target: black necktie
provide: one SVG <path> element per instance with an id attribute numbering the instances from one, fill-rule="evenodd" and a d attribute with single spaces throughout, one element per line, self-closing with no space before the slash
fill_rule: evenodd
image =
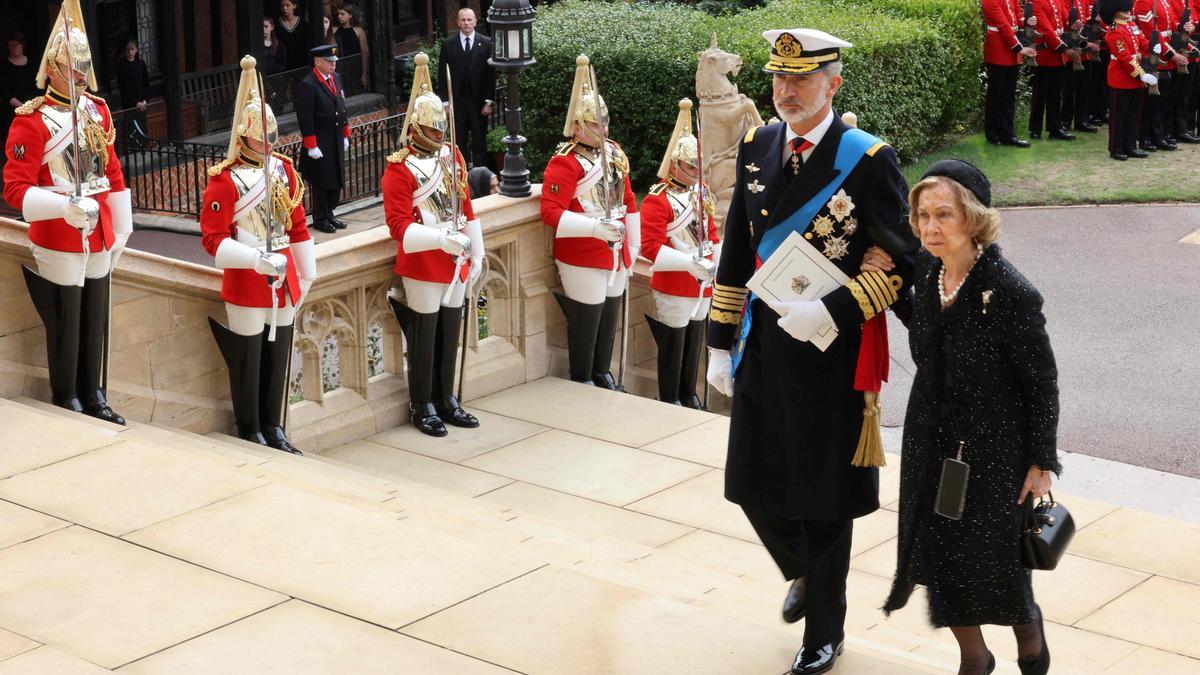
<path id="1" fill-rule="evenodd" d="M 471 49 L 471 40 L 468 36 L 465 41 L 465 45 L 464 50 L 465 52 L 469 53 Z"/>

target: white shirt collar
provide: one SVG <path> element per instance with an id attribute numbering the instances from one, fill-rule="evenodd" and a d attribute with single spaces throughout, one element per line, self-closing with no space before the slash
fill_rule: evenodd
<path id="1" fill-rule="evenodd" d="M 804 162 L 808 160 L 815 148 L 821 141 L 833 122 L 834 118 L 832 107 L 824 119 L 814 128 L 802 137 L 813 145 L 802 152 L 801 155 Z M 800 137 L 789 125 L 786 125 L 786 136 L 784 146 L 784 160 L 791 156 L 791 149 L 790 145 L 793 138 Z"/>

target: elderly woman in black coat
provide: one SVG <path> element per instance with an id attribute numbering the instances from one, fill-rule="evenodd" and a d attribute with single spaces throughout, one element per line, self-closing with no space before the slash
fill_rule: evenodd
<path id="1" fill-rule="evenodd" d="M 907 326 L 916 372 L 907 410 L 902 448 L 897 569 L 885 613 L 904 607 L 916 583 L 927 587 L 931 620 L 937 627 L 950 627 L 960 646 L 960 675 L 992 672 L 996 661 L 983 640 L 980 624 L 1012 625 L 1017 640 L 1020 672 L 1043 674 L 1049 670 L 1049 653 L 1044 637 L 1041 612 L 1034 601 L 1029 570 L 1023 566 L 1019 550 L 1023 500 L 1048 493 L 1052 474 L 1062 471 L 1055 451 L 1058 410 L 1057 370 L 1045 326 L 1040 293 L 1003 256 L 998 245 L 999 214 L 990 207 L 990 185 L 980 171 L 964 161 L 946 160 L 936 163 L 910 192 L 910 222 L 925 248 L 918 257 L 911 295 L 893 307 Z M 970 466 L 961 520 L 934 512 L 943 460 L 960 456 Z M 887 270 L 891 260 L 873 248 L 863 264 Z"/>

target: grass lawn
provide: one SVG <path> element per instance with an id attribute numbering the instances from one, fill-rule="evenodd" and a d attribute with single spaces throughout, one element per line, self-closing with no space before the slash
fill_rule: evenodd
<path id="1" fill-rule="evenodd" d="M 956 158 L 968 161 L 981 168 L 992 183 L 994 205 L 1003 206 L 1171 202 L 1200 202 L 1200 145 L 1180 145 L 1178 151 L 1153 153 L 1149 159 L 1120 162 L 1109 159 L 1107 149 L 1107 126 L 1095 134 L 1078 133 L 1076 141 L 1031 140 L 1032 148 L 1024 149 L 988 145 L 982 132 L 962 137 L 903 168 L 910 186 L 916 183 L 928 166 L 939 159 Z M 1018 137 L 1029 140 L 1024 130 L 1029 114 L 1017 111 Z"/>

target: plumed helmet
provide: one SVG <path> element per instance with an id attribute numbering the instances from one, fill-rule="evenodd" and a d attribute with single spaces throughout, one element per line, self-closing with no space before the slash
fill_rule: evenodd
<path id="1" fill-rule="evenodd" d="M 659 177 L 664 179 L 669 178 L 672 165 L 683 163 L 695 165 L 699 164 L 699 145 L 697 137 L 692 133 L 692 118 L 693 102 L 687 98 L 679 100 L 679 109 L 674 129 L 658 171 Z"/>
<path id="2" fill-rule="evenodd" d="M 36 76 L 36 82 L 39 87 L 45 87 L 49 73 L 55 73 L 66 79 L 72 79 L 71 70 L 86 74 L 89 88 L 96 90 L 97 82 L 93 68 L 91 51 L 83 21 L 83 14 L 79 5 L 79 0 L 66 0 L 61 7 L 50 36 Z"/>

